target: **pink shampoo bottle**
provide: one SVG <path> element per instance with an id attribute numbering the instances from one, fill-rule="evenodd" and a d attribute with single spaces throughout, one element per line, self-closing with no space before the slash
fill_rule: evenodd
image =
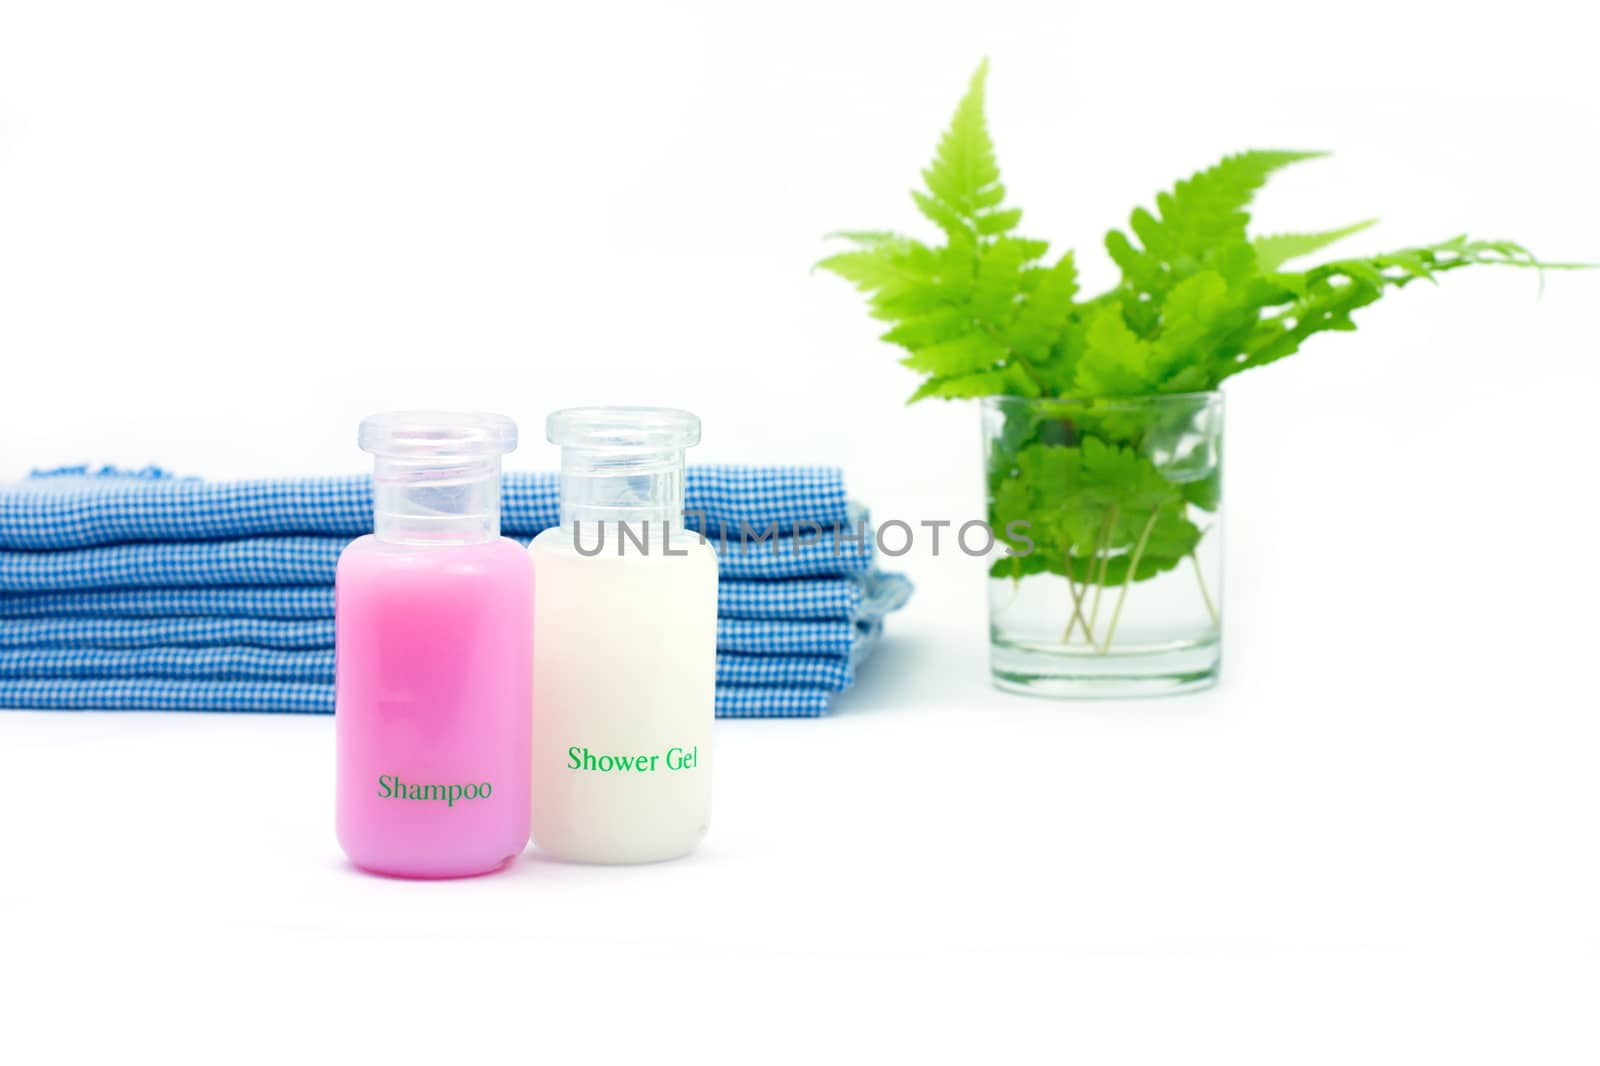
<path id="1" fill-rule="evenodd" d="M 374 455 L 374 533 L 352 542 L 340 556 L 336 582 L 336 833 L 343 850 L 358 867 L 374 873 L 411 878 L 449 878 L 487 873 L 505 865 L 523 850 L 529 835 L 533 574 L 526 551 L 499 533 L 501 456 L 516 447 L 515 423 L 499 415 L 411 412 L 367 417 L 360 426 L 360 447 Z"/>

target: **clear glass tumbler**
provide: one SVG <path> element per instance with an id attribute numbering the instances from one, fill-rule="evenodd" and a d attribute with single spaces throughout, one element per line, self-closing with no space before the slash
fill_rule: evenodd
<path id="1" fill-rule="evenodd" d="M 1223 395 L 1215 391 L 1125 398 L 1075 400 L 988 396 L 982 403 L 989 522 L 997 538 L 990 583 L 991 676 L 999 688 L 1053 698 L 1131 697 L 1190 691 L 1215 684 L 1220 668 L 1222 557 L 1221 451 L 1223 430 Z"/>

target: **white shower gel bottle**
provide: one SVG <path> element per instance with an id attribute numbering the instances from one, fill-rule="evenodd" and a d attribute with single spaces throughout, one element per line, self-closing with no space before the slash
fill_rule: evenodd
<path id="1" fill-rule="evenodd" d="M 567 409 L 548 416 L 547 438 L 562 447 L 560 526 L 537 535 L 530 547 L 535 575 L 531 837 L 537 848 L 562 860 L 598 863 L 644 863 L 680 857 L 694 849 L 709 824 L 716 657 L 717 556 L 708 542 L 683 529 L 684 449 L 699 442 L 699 419 L 686 412 L 668 409 L 615 407 Z"/>

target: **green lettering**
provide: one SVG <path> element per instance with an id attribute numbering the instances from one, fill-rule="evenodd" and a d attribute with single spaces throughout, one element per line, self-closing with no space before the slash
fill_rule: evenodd
<path id="1" fill-rule="evenodd" d="M 630 756 L 622 756 L 620 755 L 615 757 L 617 767 L 625 771 L 633 769 L 634 757 Z"/>
<path id="2" fill-rule="evenodd" d="M 581 769 L 582 765 L 579 756 L 579 748 L 575 746 L 568 748 L 569 768 L 574 770 Z"/>
<path id="3" fill-rule="evenodd" d="M 442 801 L 452 808 L 457 800 L 488 798 L 492 792 L 491 782 L 456 784 L 405 784 L 398 775 L 385 775 L 379 777 L 379 797 L 419 801 Z"/>

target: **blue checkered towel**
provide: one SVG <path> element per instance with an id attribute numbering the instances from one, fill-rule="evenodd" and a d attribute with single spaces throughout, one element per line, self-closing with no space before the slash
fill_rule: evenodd
<path id="1" fill-rule="evenodd" d="M 0 593 L 15 593 L 133 588 L 332 584 L 339 555 L 350 538 L 319 536 L 287 536 L 224 540 L 137 543 L 58 551 L 0 550 Z M 757 542 L 732 541 L 719 551 L 719 572 L 722 578 L 768 580 L 820 576 L 850 576 L 865 573 L 872 564 L 872 541 L 858 542 L 852 534 L 835 535 L 830 529 L 819 537 L 787 537 Z"/>
<path id="2" fill-rule="evenodd" d="M 0 619 L 83 617 L 224 617 L 301 620 L 334 618 L 335 603 L 332 585 L 282 585 L 190 588 L 152 588 L 0 594 Z M 902 606 L 910 588 L 904 576 L 871 570 L 865 574 L 846 577 L 779 580 L 722 580 L 718 588 L 718 618 L 778 620 L 852 619 L 863 613 L 881 616 Z"/>
<path id="3" fill-rule="evenodd" d="M 79 466 L 38 472 L 24 481 L 0 486 L 0 549 L 67 549 L 126 542 L 246 538 L 264 535 L 303 534 L 349 538 L 371 531 L 373 507 L 370 475 L 221 482 L 172 477 L 155 468 L 132 472 Z M 796 523 L 813 522 L 827 529 L 848 519 L 842 472 L 835 468 L 800 466 L 704 466 L 689 466 L 685 478 L 685 516 L 703 515 L 706 532 L 737 531 L 745 524 L 758 531 L 774 524 L 784 533 L 792 532 Z M 558 523 L 559 478 L 555 473 L 511 472 L 502 479 L 502 529 L 507 535 L 529 537 Z"/>
<path id="4" fill-rule="evenodd" d="M 137 711 L 199 711 L 331 714 L 334 710 L 334 690 L 332 685 L 283 682 L 76 678 L 63 680 L 0 680 L 0 707 L 23 709 Z M 715 714 L 725 718 L 817 717 L 827 712 L 833 693 L 815 689 L 717 687 Z"/>
<path id="5" fill-rule="evenodd" d="M 339 553 L 350 538 L 370 529 L 371 493 L 369 477 L 218 483 L 78 468 L 39 475 L 0 494 L 0 707 L 332 712 L 333 576 Z M 872 542 L 864 511 L 847 503 L 839 471 L 815 468 L 695 467 L 688 474 L 688 505 L 719 550 L 717 714 L 729 717 L 809 716 L 824 713 L 832 694 L 843 690 L 881 631 L 883 616 L 903 604 L 911 588 L 903 577 L 872 571 Z M 507 474 L 503 494 L 503 528 L 523 541 L 556 521 L 555 476 Z"/>
<path id="6" fill-rule="evenodd" d="M 332 585 L 280 585 L 191 588 L 155 588 L 0 594 L 0 619 L 67 617 L 230 617 L 276 619 L 332 619 L 335 607 Z M 905 581 L 898 575 L 875 572 L 849 577 L 760 581 L 726 580 L 718 582 L 718 617 L 726 618 L 781 620 L 817 620 L 853 618 L 862 608 L 864 601 L 882 597 L 887 589 Z"/>
<path id="7" fill-rule="evenodd" d="M 335 641 L 334 621 L 325 619 L 297 620 L 221 617 L 167 618 L 105 617 L 15 619 L 0 624 L 0 651 L 27 649 L 133 649 L 242 647 L 291 651 L 334 648 Z M 850 619 L 810 621 L 782 621 L 718 618 L 717 647 L 722 651 L 756 655 L 798 655 L 849 656 L 861 640 L 877 632 L 882 615 L 865 615 Z"/>
<path id="8" fill-rule="evenodd" d="M 53 680 L 110 679 L 297 682 L 332 685 L 334 677 L 334 649 L 290 650 L 241 646 L 180 647 L 160 646 L 139 648 L 47 647 L 0 649 L 0 679 Z M 719 687 L 776 687 L 841 692 L 854 681 L 852 658 L 817 655 L 743 654 L 718 652 L 715 675 Z"/>

